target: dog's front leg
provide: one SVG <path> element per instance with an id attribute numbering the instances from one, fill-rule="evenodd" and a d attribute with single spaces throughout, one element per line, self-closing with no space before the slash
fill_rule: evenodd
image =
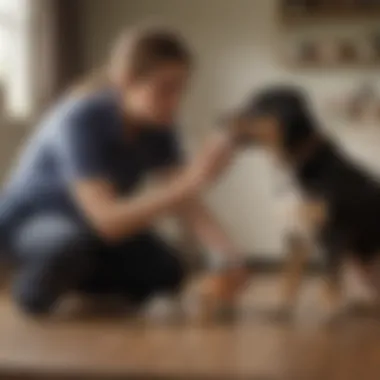
<path id="1" fill-rule="evenodd" d="M 349 291 L 346 306 L 346 314 L 350 316 L 364 316 L 371 315 L 378 308 L 380 292 L 380 275 L 378 264 L 374 263 L 370 265 L 364 263 L 359 259 L 357 254 L 351 253 L 345 261 L 345 277 L 347 280 L 349 285 L 347 290 Z"/>
<path id="2" fill-rule="evenodd" d="M 376 256 L 371 262 L 367 264 L 357 263 L 356 266 L 357 269 L 361 275 L 361 277 L 365 280 L 367 285 L 368 285 L 371 292 L 373 302 L 372 304 L 378 312 L 380 309 L 380 256 Z"/>
<path id="3" fill-rule="evenodd" d="M 287 255 L 281 279 L 281 305 L 278 312 L 278 317 L 281 319 L 289 319 L 293 314 L 297 302 L 305 268 L 311 252 L 311 248 L 307 239 L 302 236 L 297 235 L 293 235 L 289 237 L 287 244 Z"/>
<path id="4" fill-rule="evenodd" d="M 333 236 L 330 236 L 329 232 L 325 230 L 321 238 L 322 248 L 324 252 L 324 256 L 326 259 L 326 275 L 324 278 L 324 288 L 323 295 L 324 305 L 327 311 L 327 322 L 335 321 L 342 314 L 344 305 L 343 302 L 343 280 L 342 276 L 343 270 L 343 248 Z"/>

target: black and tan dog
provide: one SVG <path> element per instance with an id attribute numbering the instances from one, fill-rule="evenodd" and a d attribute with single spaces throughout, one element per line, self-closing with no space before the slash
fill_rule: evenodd
<path id="1" fill-rule="evenodd" d="M 314 117 L 304 93 L 296 87 L 274 87 L 258 93 L 237 116 L 229 123 L 233 136 L 242 144 L 259 145 L 271 150 L 282 164 L 290 167 L 298 185 L 304 196 L 303 214 L 306 222 L 312 222 L 315 232 L 315 237 L 325 255 L 327 266 L 327 296 L 332 306 L 339 303 L 341 291 L 341 271 L 344 262 L 351 261 L 369 285 L 380 295 L 380 184 L 358 165 L 348 158 L 346 154 L 318 128 L 318 122 Z M 306 259 L 306 249 L 298 245 L 298 250 L 289 256 L 285 289 L 287 304 L 290 308 L 294 302 L 300 283 L 300 279 Z"/>

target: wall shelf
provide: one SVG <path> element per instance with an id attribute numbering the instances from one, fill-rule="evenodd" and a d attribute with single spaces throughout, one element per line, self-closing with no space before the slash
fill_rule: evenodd
<path id="1" fill-rule="evenodd" d="M 361 70 L 365 69 L 372 70 L 380 70 L 380 61 L 376 62 L 367 62 L 369 63 L 361 62 L 342 62 L 342 61 L 327 63 L 329 62 L 307 61 L 297 61 L 285 60 L 285 65 L 293 69 L 316 69 L 320 70 L 343 69 L 350 69 Z"/>
<path id="2" fill-rule="evenodd" d="M 380 26 L 380 1 L 360 0 L 282 0 L 279 17 L 279 24 L 283 26 L 282 35 L 282 47 L 286 46 L 287 51 L 283 50 L 284 60 L 291 62 L 286 65 L 296 69 L 362 69 L 380 70 Z M 351 30 L 351 24 L 343 25 L 351 22 L 357 23 Z"/>
<path id="3" fill-rule="evenodd" d="M 286 26 L 294 26 L 307 25 L 311 23 L 317 23 L 322 24 L 328 22 L 334 22 L 338 21 L 340 23 L 360 22 L 367 21 L 373 21 L 380 20 L 380 9 L 376 9 L 376 11 L 362 11 L 358 12 L 348 11 L 321 12 L 311 13 L 286 12 L 282 13 L 281 18 L 281 22 Z"/>
<path id="4" fill-rule="evenodd" d="M 313 1 L 311 6 L 308 0 L 298 1 L 296 5 L 292 2 L 287 0 L 283 0 L 281 6 L 281 18 L 284 24 L 289 25 L 307 24 L 311 22 L 316 23 L 322 23 L 329 21 L 349 22 L 356 21 L 380 20 L 380 1 L 372 4 L 351 3 L 346 1 L 337 0 L 325 1 L 321 0 Z"/>

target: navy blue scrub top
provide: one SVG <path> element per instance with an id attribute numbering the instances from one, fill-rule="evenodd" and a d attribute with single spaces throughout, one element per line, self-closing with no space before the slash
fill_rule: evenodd
<path id="1" fill-rule="evenodd" d="M 83 98 L 65 98 L 45 118 L 28 143 L 3 192 L 0 210 L 0 220 L 15 214 L 27 214 L 29 210 L 58 210 L 75 215 L 79 214 L 78 209 L 71 196 L 69 188 L 71 182 L 78 179 L 95 178 L 103 178 L 109 180 L 114 186 L 118 194 L 123 195 L 133 191 L 145 174 L 153 170 L 175 165 L 180 162 L 181 156 L 174 130 L 171 126 L 143 128 L 133 140 L 128 141 L 126 137 L 126 127 L 115 92 L 105 91 Z"/>

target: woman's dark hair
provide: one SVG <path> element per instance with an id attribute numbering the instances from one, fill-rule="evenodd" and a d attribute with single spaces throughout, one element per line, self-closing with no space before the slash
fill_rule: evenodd
<path id="1" fill-rule="evenodd" d="M 111 63 L 120 60 L 125 70 L 129 70 L 129 73 L 134 76 L 144 76 L 162 64 L 170 62 L 181 63 L 186 65 L 190 65 L 191 59 L 190 54 L 185 43 L 176 33 L 166 29 L 158 28 L 148 28 L 146 29 L 137 29 L 133 31 L 128 31 L 123 34 L 117 44 L 111 57 Z"/>
<path id="2" fill-rule="evenodd" d="M 109 61 L 104 69 L 99 70 L 79 84 L 79 90 L 83 89 L 86 92 L 98 89 L 111 81 L 121 84 L 128 77 L 136 78 L 148 75 L 154 70 L 164 64 L 171 63 L 178 63 L 190 66 L 192 62 L 192 56 L 186 44 L 180 36 L 175 31 L 160 27 L 148 27 L 144 28 L 137 28 L 123 32 L 112 50 Z"/>

